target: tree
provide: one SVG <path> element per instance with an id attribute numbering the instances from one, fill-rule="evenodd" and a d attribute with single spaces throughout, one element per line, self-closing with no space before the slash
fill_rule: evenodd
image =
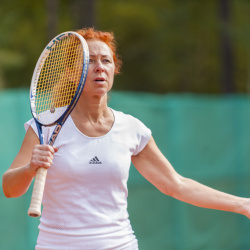
<path id="1" fill-rule="evenodd" d="M 220 28 L 221 36 L 221 48 L 222 54 L 221 52 L 222 68 L 222 88 L 224 93 L 230 93 L 235 92 L 236 87 L 235 89 L 234 67 L 234 63 L 233 46 L 231 36 L 232 36 L 230 26 L 230 0 L 220 0 L 218 1 L 219 7 L 219 16 L 221 24 L 221 30 Z"/>
<path id="2" fill-rule="evenodd" d="M 164 0 L 104 0 L 53 0 L 41 1 L 21 0 L 16 2 L 14 9 L 12 2 L 8 0 L 2 0 L 0 10 L 1 20 L 0 33 L 0 85 L 7 87 L 29 87 L 33 71 L 37 60 L 41 52 L 52 37 L 59 33 L 69 30 L 74 30 L 84 27 L 97 27 L 102 30 L 113 31 L 118 40 L 118 51 L 123 61 L 123 67 L 121 75 L 116 77 L 114 90 L 143 91 L 159 93 L 179 92 L 206 93 L 210 94 L 215 93 L 246 92 L 249 67 L 249 39 L 250 28 L 248 24 L 250 1 L 241 0 L 233 1 L 219 0 L 219 6 L 217 0 L 206 1 Z"/>
<path id="3" fill-rule="evenodd" d="M 58 2 L 59 4 L 58 0 L 47 0 L 46 3 L 47 21 L 47 39 L 49 42 L 52 38 L 56 36 L 58 28 L 57 26 L 58 24 Z"/>
<path id="4" fill-rule="evenodd" d="M 72 0 L 71 2 L 72 16 L 74 20 L 75 27 L 78 29 L 85 27 L 92 27 L 96 26 L 96 10 L 95 12 L 96 5 L 96 1 L 94 0 Z"/>

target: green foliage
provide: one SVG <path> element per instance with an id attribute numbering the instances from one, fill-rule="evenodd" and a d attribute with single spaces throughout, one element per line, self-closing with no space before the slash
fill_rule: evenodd
<path id="1" fill-rule="evenodd" d="M 102 30 L 114 31 L 118 44 L 118 51 L 123 61 L 122 73 L 116 77 L 114 88 L 117 90 L 142 91 L 161 93 L 173 92 L 222 93 L 222 67 L 221 30 L 226 28 L 232 43 L 234 59 L 234 74 L 236 86 L 236 92 L 250 92 L 250 27 L 248 23 L 250 6 L 250 2 L 243 0 L 231 0 L 229 25 L 225 26 L 219 19 L 218 0 L 204 1 L 189 0 L 191 1 L 157 0 L 153 1 L 141 0 L 96 0 L 95 11 L 96 27 Z M 2 0 L 0 8 L 1 23 L 0 30 L 1 34 L 0 39 L 0 87 L 28 87 L 35 64 L 42 50 L 48 41 L 48 8 L 45 1 L 20 0 L 15 2 Z M 84 26 L 84 23 L 76 23 L 76 14 L 77 0 L 60 0 L 58 4 L 58 11 L 55 15 L 58 21 L 55 32 L 59 33 L 68 30 L 75 30 Z M 84 9 L 77 12 L 83 15 L 91 10 Z"/>
<path id="2" fill-rule="evenodd" d="M 250 93 L 250 29 L 249 20 L 250 6 L 250 2 L 242 0 L 243 1 L 233 1 L 232 8 L 233 16 L 232 20 L 233 24 L 232 31 L 232 35 L 235 46 L 235 63 L 236 71 L 237 87 L 238 91 L 242 92 L 246 92 Z"/>
<path id="3" fill-rule="evenodd" d="M 0 83 L 6 87 L 20 87 L 29 85 L 34 65 L 43 45 L 45 28 L 43 23 L 45 18 L 44 11 L 44 7 L 41 1 L 36 1 L 34 2 L 21 0 L 14 3 L 12 1 L 2 0 L 0 13 L 2 22 L 0 28 L 1 36 L 0 40 L 1 54 L 0 64 L 3 82 Z"/>
<path id="4" fill-rule="evenodd" d="M 171 0 L 163 1 L 144 1 L 140 0 L 134 1 L 118 1 L 110 0 L 108 1 L 100 1 L 97 15 L 99 24 L 102 29 L 113 30 L 118 37 L 118 41 L 120 45 L 120 53 L 124 61 L 124 74 L 118 78 L 115 88 L 119 90 L 127 90 L 129 85 L 129 90 L 148 91 L 161 93 L 172 92 L 221 93 L 221 64 L 222 56 L 220 48 L 220 31 L 221 25 L 218 14 L 218 2 L 214 0 L 212 1 L 175 1 Z M 246 29 L 248 17 L 247 11 L 241 11 L 246 7 L 250 8 L 250 3 L 246 1 L 234 1 L 231 6 L 233 18 L 232 19 L 232 25 L 229 31 L 235 40 L 237 37 L 237 31 L 239 27 L 243 28 L 245 25 L 245 30 L 241 34 L 245 40 L 249 40 L 246 35 Z M 247 81 L 246 66 L 244 63 L 247 55 L 239 54 L 236 63 L 236 76 L 241 76 L 241 81 L 237 81 L 237 91 L 246 92 L 244 85 Z M 235 54 L 244 45 L 237 43 L 233 39 Z M 107 15 L 107 13 L 112 13 L 112 15 Z"/>

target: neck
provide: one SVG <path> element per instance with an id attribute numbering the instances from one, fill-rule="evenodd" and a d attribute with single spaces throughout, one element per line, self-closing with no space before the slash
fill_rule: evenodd
<path id="1" fill-rule="evenodd" d="M 98 121 L 101 118 L 110 114 L 110 110 L 108 109 L 107 102 L 107 95 L 101 97 L 97 96 L 90 97 L 86 95 L 87 96 L 82 95 L 73 111 L 72 110 L 71 116 L 76 118 L 79 119 L 86 119 L 90 120 L 94 122 Z"/>

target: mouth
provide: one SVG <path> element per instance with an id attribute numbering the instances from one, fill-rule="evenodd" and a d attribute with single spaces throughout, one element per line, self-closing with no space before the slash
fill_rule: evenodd
<path id="1" fill-rule="evenodd" d="M 106 78 L 98 77 L 94 79 L 95 82 L 102 83 L 106 80 L 104 79 Z"/>

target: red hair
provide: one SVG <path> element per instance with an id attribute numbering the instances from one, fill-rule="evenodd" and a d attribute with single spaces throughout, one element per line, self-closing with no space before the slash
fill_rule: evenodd
<path id="1" fill-rule="evenodd" d="M 122 67 L 122 62 L 119 58 L 116 51 L 117 49 L 115 38 L 113 32 L 105 32 L 96 30 L 93 28 L 86 28 L 75 31 L 79 34 L 86 40 L 95 39 L 99 40 L 107 44 L 111 50 L 113 54 L 113 58 L 115 65 L 115 72 L 116 74 L 120 73 L 121 65 Z"/>

